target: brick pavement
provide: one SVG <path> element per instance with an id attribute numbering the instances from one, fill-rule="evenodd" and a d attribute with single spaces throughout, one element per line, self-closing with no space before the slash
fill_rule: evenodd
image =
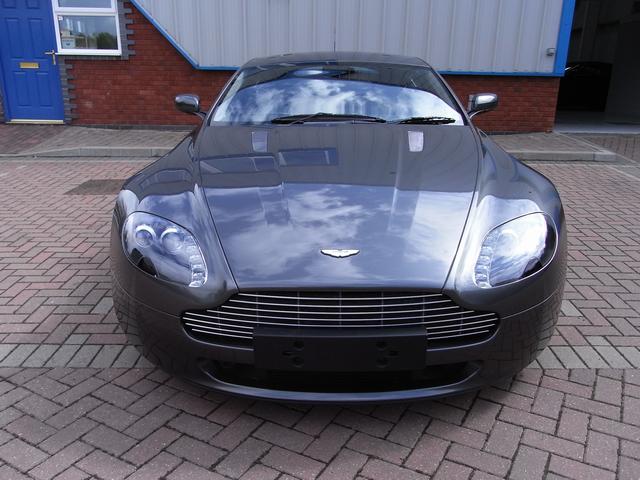
<path id="1" fill-rule="evenodd" d="M 615 165 L 579 164 L 538 164 L 534 166 L 556 181 L 565 202 L 570 236 L 570 258 L 566 295 L 557 333 L 539 361 L 514 379 L 476 393 L 435 401 L 383 406 L 315 407 L 249 401 L 196 389 L 152 367 L 126 342 L 116 323 L 109 292 L 108 235 L 113 195 L 64 195 L 88 179 L 123 179 L 144 165 L 141 161 L 0 161 L 0 328 L 0 479 L 165 478 L 173 479 L 222 478 L 361 478 L 372 479 L 417 478 L 557 478 L 640 478 L 640 240 L 640 180 L 616 169 Z"/>
<path id="2" fill-rule="evenodd" d="M 575 136 L 613 151 L 625 157 L 636 161 L 640 161 L 640 135 L 634 134 L 580 134 Z"/>
<path id="3" fill-rule="evenodd" d="M 15 154 L 34 147 L 40 143 L 58 135 L 69 127 L 61 125 L 14 125 L 0 124 L 0 154 Z"/>

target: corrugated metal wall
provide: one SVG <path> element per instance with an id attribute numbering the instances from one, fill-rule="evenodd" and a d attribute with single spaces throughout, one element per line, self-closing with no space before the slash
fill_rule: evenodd
<path id="1" fill-rule="evenodd" d="M 239 66 L 250 58 L 296 51 L 329 50 L 356 50 L 403 54 L 421 57 L 441 71 L 512 73 L 523 72 L 551 73 L 554 68 L 555 57 L 547 55 L 547 48 L 556 48 L 562 10 L 562 0 L 138 0 L 135 1 L 196 64 L 202 67 Z"/>

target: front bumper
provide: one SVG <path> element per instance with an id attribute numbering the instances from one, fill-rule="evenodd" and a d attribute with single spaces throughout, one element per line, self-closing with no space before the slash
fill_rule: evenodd
<path id="1" fill-rule="evenodd" d="M 501 318 L 500 327 L 490 339 L 476 344 L 449 348 L 427 349 L 424 370 L 386 376 L 382 382 L 372 381 L 371 388 L 353 383 L 353 388 L 348 387 L 353 380 L 367 378 L 366 374 L 355 374 L 341 383 L 348 386 L 338 389 L 312 388 L 316 378 L 308 373 L 298 373 L 299 389 L 295 374 L 262 371 L 254 365 L 254 354 L 252 348 L 215 344 L 194 339 L 185 332 L 179 317 L 159 311 L 137 300 L 126 292 L 114 277 L 114 304 L 119 321 L 132 343 L 142 348 L 144 354 L 167 370 L 208 388 L 228 393 L 275 401 L 329 403 L 407 401 L 462 393 L 480 388 L 501 378 L 513 375 L 528 365 L 546 345 L 553 331 L 559 312 L 562 294 L 561 288 L 539 304 L 522 312 Z M 345 380 L 344 375 L 326 372 L 325 376 L 317 380 L 316 386 L 331 378 Z"/>

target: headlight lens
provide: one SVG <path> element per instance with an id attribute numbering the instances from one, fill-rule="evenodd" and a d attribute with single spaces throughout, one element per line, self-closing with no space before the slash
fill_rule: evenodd
<path id="1" fill-rule="evenodd" d="M 553 256 L 556 246 L 556 232 L 551 219 L 542 213 L 534 213 L 517 218 L 495 228 L 485 238 L 475 266 L 475 284 L 482 288 L 494 287 L 510 283 L 526 277 L 545 267 Z"/>
<path id="2" fill-rule="evenodd" d="M 206 282 L 208 273 L 206 264 L 200 248 L 192 234 L 182 227 L 161 217 L 141 212 L 134 212 L 126 220 L 123 228 L 122 239 L 125 253 L 133 263 L 144 271 L 159 278 L 193 287 L 200 287 Z"/>

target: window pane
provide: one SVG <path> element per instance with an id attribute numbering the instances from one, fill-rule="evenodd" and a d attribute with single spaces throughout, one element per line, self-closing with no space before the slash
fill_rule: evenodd
<path id="1" fill-rule="evenodd" d="M 118 46 L 116 24 L 116 20 L 115 16 L 58 15 L 58 18 L 62 49 L 86 49 L 117 50 Z"/>
<path id="2" fill-rule="evenodd" d="M 59 7 L 76 8 L 112 8 L 111 0 L 58 0 Z"/>

